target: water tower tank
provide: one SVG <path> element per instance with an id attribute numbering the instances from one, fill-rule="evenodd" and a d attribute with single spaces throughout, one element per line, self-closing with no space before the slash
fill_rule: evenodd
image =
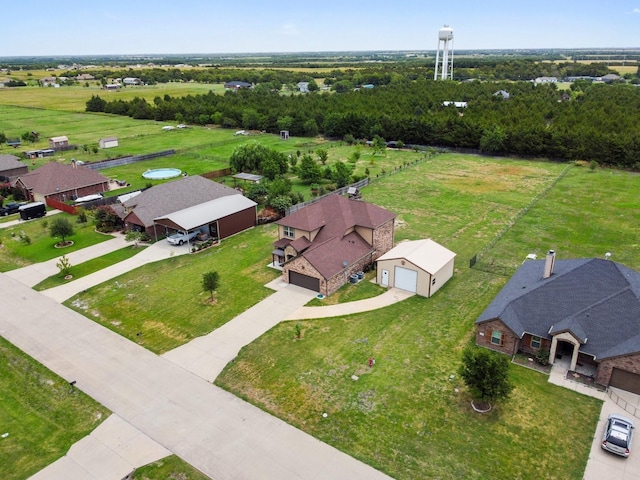
<path id="1" fill-rule="evenodd" d="M 447 25 L 444 26 L 444 27 L 439 30 L 439 37 L 438 35 L 439 40 L 444 41 L 448 41 L 453 39 L 453 29 L 451 28 Z"/>

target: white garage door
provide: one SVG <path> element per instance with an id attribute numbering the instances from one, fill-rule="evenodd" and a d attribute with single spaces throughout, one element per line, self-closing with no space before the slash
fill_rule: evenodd
<path id="1" fill-rule="evenodd" d="M 394 275 L 394 286 L 401 289 L 416 293 L 417 289 L 417 281 L 418 273 L 417 271 L 397 266 L 395 266 Z"/>

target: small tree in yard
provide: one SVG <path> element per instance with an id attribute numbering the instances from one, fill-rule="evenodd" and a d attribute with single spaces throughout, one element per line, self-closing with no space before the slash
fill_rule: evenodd
<path id="1" fill-rule="evenodd" d="M 207 272 L 203 274 L 203 280 L 202 284 L 204 290 L 209 292 L 211 296 L 211 302 L 215 301 L 214 300 L 213 293 L 217 288 L 219 283 L 219 274 L 215 271 L 210 271 L 212 272 Z"/>
<path id="2" fill-rule="evenodd" d="M 70 274 L 71 266 L 71 264 L 69 260 L 66 256 L 62 256 L 58 262 L 56 263 L 56 267 L 60 269 L 60 274 L 64 277 Z"/>
<path id="3" fill-rule="evenodd" d="M 66 238 L 74 234 L 73 226 L 72 225 L 67 218 L 61 217 L 56 217 L 51 221 L 50 232 L 51 237 L 60 237 L 63 244 L 66 242 Z"/>
<path id="4" fill-rule="evenodd" d="M 469 390 L 474 400 L 473 404 L 483 409 L 490 409 L 492 401 L 508 398 L 513 388 L 509 378 L 509 357 L 483 348 L 471 346 L 463 350 L 462 363 L 459 373 Z"/>
<path id="5" fill-rule="evenodd" d="M 145 236 L 145 234 L 144 233 L 139 231 L 130 230 L 126 232 L 125 236 L 125 240 L 128 242 L 134 242 L 134 246 L 137 247 L 139 242 L 143 240 Z"/>

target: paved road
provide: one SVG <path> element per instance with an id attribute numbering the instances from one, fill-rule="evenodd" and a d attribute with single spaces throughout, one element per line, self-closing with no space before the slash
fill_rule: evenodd
<path id="1" fill-rule="evenodd" d="M 226 392 L 190 372 L 72 311 L 4 274 L 0 274 L 0 304 L 10 308 L 12 314 L 0 316 L 0 334 L 21 349 L 68 381 L 76 380 L 77 387 L 104 405 L 128 423 L 168 450 L 174 453 L 213 479 L 327 479 L 364 480 L 389 479 L 385 475 Z"/>

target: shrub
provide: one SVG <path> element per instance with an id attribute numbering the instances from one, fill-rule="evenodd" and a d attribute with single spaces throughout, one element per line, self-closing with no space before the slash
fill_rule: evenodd
<path id="1" fill-rule="evenodd" d="M 535 357 L 538 363 L 541 365 L 545 366 L 549 364 L 549 360 L 550 354 L 549 350 L 545 349 L 539 349 L 536 353 Z"/>

